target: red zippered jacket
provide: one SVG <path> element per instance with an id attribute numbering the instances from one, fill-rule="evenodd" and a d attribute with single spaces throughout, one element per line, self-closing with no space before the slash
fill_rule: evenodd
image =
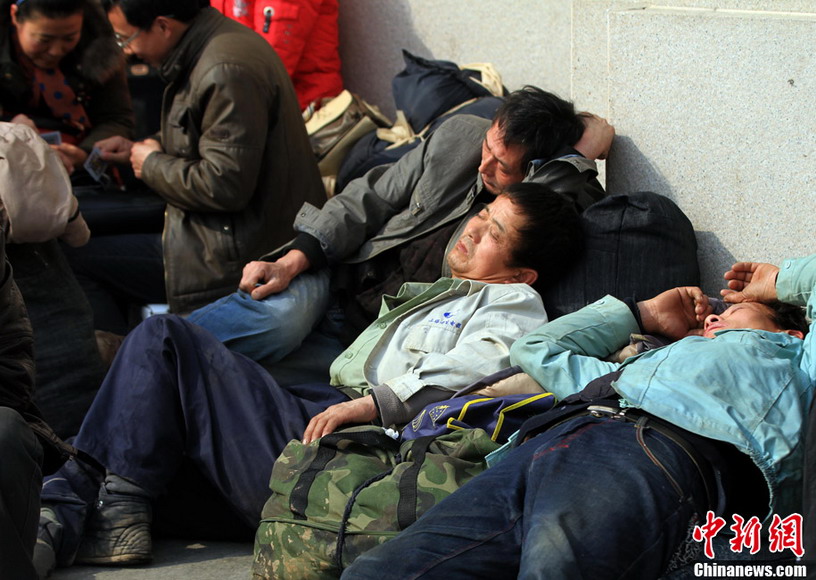
<path id="1" fill-rule="evenodd" d="M 211 0 L 211 5 L 225 15 L 246 25 L 261 34 L 274 48 L 282 60 L 293 82 L 302 110 L 313 101 L 327 97 L 334 97 L 342 91 L 341 63 L 338 50 L 338 0 Z"/>

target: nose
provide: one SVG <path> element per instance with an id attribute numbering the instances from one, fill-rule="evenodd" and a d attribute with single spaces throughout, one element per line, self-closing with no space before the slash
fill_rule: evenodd
<path id="1" fill-rule="evenodd" d="M 715 314 L 710 314 L 705 318 L 704 323 L 704 329 L 706 329 L 711 325 L 721 320 L 720 316 Z"/>
<path id="2" fill-rule="evenodd" d="M 478 169 L 479 173 L 491 175 L 496 163 L 495 157 L 491 153 L 483 154 L 480 165 Z"/>
<path id="3" fill-rule="evenodd" d="M 49 48 L 47 52 L 50 56 L 56 59 L 62 59 L 69 51 L 68 47 L 61 43 L 56 42 L 52 44 Z"/>
<path id="4" fill-rule="evenodd" d="M 464 233 L 467 236 L 475 243 L 478 243 L 483 235 L 486 226 L 484 221 L 480 220 L 477 218 L 473 218 L 470 222 Z"/>

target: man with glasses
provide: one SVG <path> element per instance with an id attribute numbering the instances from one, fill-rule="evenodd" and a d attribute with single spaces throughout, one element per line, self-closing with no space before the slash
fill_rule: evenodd
<path id="1" fill-rule="evenodd" d="M 128 47 L 140 34 L 142 30 L 138 30 L 133 34 L 126 38 L 122 37 L 119 33 L 114 33 L 115 40 L 117 44 L 121 50 L 125 51 Z"/>
<path id="2" fill-rule="evenodd" d="M 168 202 L 163 234 L 133 234 L 94 238 L 87 249 L 71 253 L 70 260 L 94 307 L 97 328 L 122 334 L 127 331 L 125 303 L 168 302 L 173 313 L 186 313 L 235 290 L 245 263 L 290 239 L 296 212 L 305 201 L 321 207 L 325 194 L 290 79 L 275 52 L 258 35 L 194 0 L 106 0 L 103 4 L 120 48 L 156 68 L 167 84 L 162 103 L 160 134 L 136 143 L 119 136 L 97 142 L 103 161 L 131 164 L 135 176 Z"/>

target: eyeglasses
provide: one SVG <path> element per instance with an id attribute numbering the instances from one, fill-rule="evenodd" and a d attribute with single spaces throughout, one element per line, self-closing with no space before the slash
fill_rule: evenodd
<path id="1" fill-rule="evenodd" d="M 124 51 L 141 33 L 143 29 L 138 29 L 134 34 L 127 38 L 123 38 L 120 34 L 114 32 L 114 38 L 116 43 L 120 49 Z"/>

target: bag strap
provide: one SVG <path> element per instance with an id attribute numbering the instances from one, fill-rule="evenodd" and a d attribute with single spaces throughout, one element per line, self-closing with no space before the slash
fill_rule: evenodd
<path id="1" fill-rule="evenodd" d="M 496 441 L 500 435 L 503 427 L 506 414 L 526 406 L 538 403 L 542 400 L 547 400 L 549 404 L 548 408 L 538 412 L 541 413 L 552 408 L 555 399 L 552 393 L 547 392 L 533 395 L 517 402 L 504 408 L 499 411 L 496 426 L 491 436 L 492 441 Z"/>
<path id="2" fill-rule="evenodd" d="M 348 524 L 350 516 L 358 495 L 367 487 L 393 473 L 394 467 L 373 476 L 355 488 L 346 504 L 342 518 L 340 522 L 335 548 L 334 561 L 337 570 L 343 570 L 343 555 Z"/>
<path id="3" fill-rule="evenodd" d="M 397 518 L 398 530 L 403 530 L 416 521 L 417 517 L 417 501 L 418 495 L 417 491 L 419 474 L 430 446 L 436 437 L 435 435 L 428 435 L 414 440 L 410 448 L 413 463 L 404 473 L 399 483 L 399 499 L 397 509 Z"/>
<path id="4" fill-rule="evenodd" d="M 295 519 L 303 520 L 307 519 L 305 514 L 310 490 L 318 474 L 322 472 L 339 451 L 338 445 L 343 441 L 347 441 L 370 447 L 378 447 L 390 450 L 395 449 L 399 443 L 380 430 L 368 430 L 355 432 L 335 432 L 320 438 L 318 451 L 309 466 L 302 474 L 294 486 L 290 495 L 289 505 Z"/>

